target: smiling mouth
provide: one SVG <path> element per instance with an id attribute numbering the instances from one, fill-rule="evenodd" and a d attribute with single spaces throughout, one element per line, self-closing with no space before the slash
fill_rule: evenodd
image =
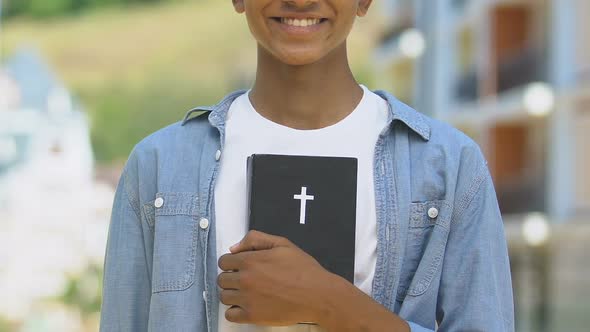
<path id="1" fill-rule="evenodd" d="M 320 18 L 322 19 L 315 18 L 311 18 L 297 19 L 282 17 L 273 17 L 273 20 L 285 25 L 297 27 L 308 27 L 318 25 L 322 23 L 328 19 Z"/>

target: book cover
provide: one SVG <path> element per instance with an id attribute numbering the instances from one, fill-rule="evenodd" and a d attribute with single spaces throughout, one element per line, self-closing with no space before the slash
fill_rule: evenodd
<path id="1" fill-rule="evenodd" d="M 248 157 L 248 204 L 249 228 L 271 234 L 285 237 L 315 258 L 326 269 L 343 277 L 353 284 L 354 280 L 355 231 L 356 223 L 357 167 L 357 158 L 302 156 L 272 155 L 256 154 Z"/>

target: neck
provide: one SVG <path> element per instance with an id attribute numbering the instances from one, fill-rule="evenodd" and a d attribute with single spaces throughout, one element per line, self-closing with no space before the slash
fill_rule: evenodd
<path id="1" fill-rule="evenodd" d="M 271 121 L 296 129 L 318 129 L 337 123 L 351 113 L 361 100 L 363 92 L 354 78 L 349 66 L 346 50 L 345 42 L 341 46 L 318 62 L 306 65 L 296 66 L 285 64 L 258 46 L 258 64 L 255 83 L 250 94 L 250 99 L 257 112 Z"/>

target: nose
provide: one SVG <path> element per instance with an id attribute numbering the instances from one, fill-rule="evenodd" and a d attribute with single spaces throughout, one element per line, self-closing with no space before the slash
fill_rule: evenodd
<path id="1" fill-rule="evenodd" d="M 319 0 L 283 0 L 286 4 L 292 7 L 299 8 L 305 8 L 315 4 L 318 3 Z"/>

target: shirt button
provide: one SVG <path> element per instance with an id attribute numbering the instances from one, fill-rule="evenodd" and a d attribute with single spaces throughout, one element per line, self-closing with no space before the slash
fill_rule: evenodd
<path id="1" fill-rule="evenodd" d="M 200 218 L 199 225 L 201 229 L 205 229 L 209 226 L 209 222 L 208 219 L 204 218 L 202 218 L 201 220 Z"/>
<path id="2" fill-rule="evenodd" d="M 222 154 L 220 150 L 217 150 L 215 156 L 216 161 L 219 161 L 221 157 L 221 153 Z"/>
<path id="3" fill-rule="evenodd" d="M 431 207 L 428 211 L 428 216 L 433 219 L 437 217 L 439 213 L 438 209 L 434 207 Z"/>
<path id="4" fill-rule="evenodd" d="M 202 293 L 203 300 L 206 301 L 207 301 L 207 293 L 208 292 L 204 291 Z"/>
<path id="5" fill-rule="evenodd" d="M 156 208 L 160 208 L 162 207 L 164 203 L 164 199 L 161 197 L 159 197 L 155 200 L 154 205 Z"/>

